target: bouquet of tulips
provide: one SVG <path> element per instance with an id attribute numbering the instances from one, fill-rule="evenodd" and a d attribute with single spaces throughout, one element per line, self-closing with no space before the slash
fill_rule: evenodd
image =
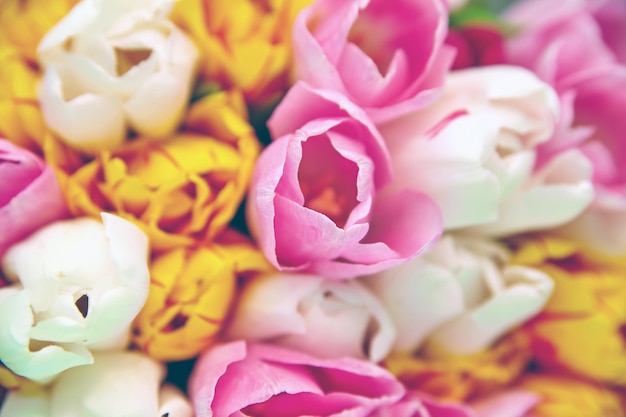
<path id="1" fill-rule="evenodd" d="M 0 417 L 622 417 L 626 416 L 626 0 L 0 0 Z"/>

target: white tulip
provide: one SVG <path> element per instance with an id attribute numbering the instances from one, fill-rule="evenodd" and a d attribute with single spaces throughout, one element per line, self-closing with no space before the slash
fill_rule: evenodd
<path id="1" fill-rule="evenodd" d="M 171 386 L 160 386 L 166 372 L 163 365 L 137 352 L 96 353 L 93 365 L 77 367 L 63 372 L 50 387 L 27 393 L 9 393 L 0 411 L 0 417 L 109 417 L 114 416 L 137 417 L 192 417 L 193 411 L 188 401 L 179 390 Z"/>
<path id="2" fill-rule="evenodd" d="M 504 334 L 538 313 L 547 301 L 553 289 L 553 282 L 546 274 L 536 269 L 505 265 L 510 253 L 495 242 L 474 238 L 463 238 L 445 235 L 431 251 L 409 263 L 363 279 L 366 284 L 384 302 L 399 333 L 393 348 L 398 351 L 413 352 L 423 347 L 429 355 L 463 355 L 477 352 L 487 347 Z"/>
<path id="3" fill-rule="evenodd" d="M 536 148 L 550 139 L 558 117 L 559 106 L 557 96 L 553 89 L 526 69 L 510 66 L 491 66 L 453 72 L 449 75 L 442 97 L 431 106 L 381 127 L 381 131 L 388 142 L 396 176 L 395 187 L 420 190 L 432 197 L 442 209 L 445 230 L 473 227 L 470 232 L 481 235 L 500 236 L 554 227 L 569 221 L 582 212 L 592 202 L 591 166 L 586 157 L 578 151 L 567 152 L 539 167 L 536 163 Z"/>
<path id="4" fill-rule="evenodd" d="M 48 126 L 71 146 L 88 153 L 115 147 L 125 140 L 128 127 L 140 134 L 155 137 L 166 137 L 178 127 L 188 102 L 194 78 L 198 52 L 193 43 L 167 18 L 172 2 L 160 0 L 82 0 L 42 39 L 38 49 L 39 59 L 45 70 L 39 95 L 43 115 Z"/>
<path id="5" fill-rule="evenodd" d="M 130 324 L 146 301 L 149 285 L 149 275 L 147 263 L 148 249 L 147 237 L 134 224 L 113 215 L 102 214 L 103 225 L 94 219 L 85 218 L 57 222 L 43 228 L 7 251 L 3 260 L 3 268 L 6 276 L 17 283 L 11 287 L 0 290 L 2 301 L 0 305 L 0 360 L 15 373 L 40 382 L 48 382 L 65 369 L 93 362 L 90 351 L 125 347 L 127 343 Z"/>
<path id="6" fill-rule="evenodd" d="M 233 321 L 226 334 L 231 338 L 265 341 L 305 351 L 320 357 L 340 357 L 344 356 L 367 357 L 373 361 L 381 361 L 389 352 L 395 336 L 395 330 L 390 318 L 381 304 L 365 287 L 355 281 L 326 280 L 318 276 L 299 274 L 276 273 L 261 277 L 252 281 L 244 288 L 233 317 Z"/>

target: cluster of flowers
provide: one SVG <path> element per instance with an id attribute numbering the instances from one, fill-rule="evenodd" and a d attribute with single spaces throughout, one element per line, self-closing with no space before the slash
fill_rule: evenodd
<path id="1" fill-rule="evenodd" d="M 519 0 L 500 15 L 475 1 L 399 0 L 5 0 L 0 5 L 0 417 L 378 416 L 409 417 L 626 417 L 626 3 L 622 0 Z"/>

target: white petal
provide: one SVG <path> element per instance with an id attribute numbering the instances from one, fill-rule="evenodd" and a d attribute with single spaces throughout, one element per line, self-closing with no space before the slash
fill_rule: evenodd
<path id="1" fill-rule="evenodd" d="M 553 283 L 549 276 L 538 270 L 522 267 L 506 267 L 503 273 L 503 277 L 506 288 L 499 293 L 495 294 L 478 308 L 466 312 L 441 326 L 431 334 L 426 345 L 426 351 L 434 355 L 448 354 L 457 355 L 466 355 L 475 353 L 487 347 L 507 332 L 532 317 L 540 311 L 547 301 L 553 289 Z"/>
<path id="2" fill-rule="evenodd" d="M 88 153 L 93 153 L 99 150 L 112 148 L 123 142 L 125 135 L 125 125 L 122 100 L 117 97 L 85 93 L 69 100 L 65 99 L 63 82 L 54 67 L 50 66 L 46 69 L 40 85 L 39 96 L 43 116 L 48 126 L 57 133 L 70 145 Z"/>
<path id="3" fill-rule="evenodd" d="M 157 417 L 161 417 L 165 416 L 172 417 L 193 417 L 193 410 L 190 403 L 181 391 L 174 387 L 166 384 L 160 389 L 160 408 Z"/>
<path id="4" fill-rule="evenodd" d="M 74 368 L 67 371 L 60 376 L 51 389 L 51 415 L 67 417 L 107 417 L 116 416 L 149 417 L 158 417 L 159 401 L 159 387 L 165 373 L 164 366 L 138 353 L 124 352 L 100 353 L 95 356 L 94 364 L 90 366 Z"/>
<path id="5" fill-rule="evenodd" d="M 470 229 L 472 233 L 494 236 L 504 236 L 524 232 L 555 228 L 566 223 L 582 213 L 594 199 L 594 189 L 591 180 L 592 171 L 589 161 L 577 150 L 572 150 L 558 155 L 554 158 L 544 167 L 530 177 L 524 190 L 518 191 L 502 202 L 500 215 L 498 222 Z"/>
<path id="6" fill-rule="evenodd" d="M 28 290 L 15 291 L 11 289 L 13 293 L 6 297 L 2 297 L 3 301 L 0 305 L 0 359 L 7 367 L 17 374 L 42 383 L 48 382 L 61 372 L 72 367 L 92 363 L 92 358 L 88 351 L 81 350 L 79 346 L 73 346 L 74 349 L 69 349 L 69 346 L 53 345 L 48 345 L 36 351 L 29 351 L 31 328 L 33 324 L 33 317 L 30 307 L 30 302 Z M 0 292 L 8 291 L 3 288 Z"/>
<path id="7" fill-rule="evenodd" d="M 418 258 L 413 262 L 393 268 L 368 278 L 365 282 L 382 301 L 391 317 L 397 332 L 394 349 L 398 351 L 413 352 L 418 349 L 422 342 L 437 326 L 462 312 L 464 308 L 463 293 L 452 272 Z"/>
<path id="8" fill-rule="evenodd" d="M 129 100 L 123 105 L 130 124 L 136 131 L 148 136 L 163 137 L 173 132 L 182 118 L 189 94 L 189 87 L 177 77 L 165 70 L 153 75 L 140 86 Z"/>
<path id="9" fill-rule="evenodd" d="M 309 352 L 321 357 L 335 357 L 348 356 L 363 357 L 367 355 L 372 361 L 379 361 L 388 354 L 395 336 L 395 331 L 392 322 L 382 305 L 367 289 L 355 282 L 340 282 L 323 280 L 318 276 L 276 273 L 255 280 L 245 287 L 241 297 L 230 328 L 227 333 L 230 338 L 241 338 L 257 340 L 270 340 L 275 343 Z"/>
<path id="10" fill-rule="evenodd" d="M 316 276 L 308 275 L 297 275 L 276 273 L 257 278 L 248 284 L 243 290 L 227 333 L 229 338 L 238 339 L 263 340 L 290 333 L 303 334 L 306 330 L 306 324 L 298 307 L 301 301 L 317 291 L 321 287 L 322 279 Z"/>

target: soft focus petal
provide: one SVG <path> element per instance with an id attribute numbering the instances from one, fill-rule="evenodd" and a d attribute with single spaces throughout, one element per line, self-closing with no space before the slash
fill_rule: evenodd
<path id="1" fill-rule="evenodd" d="M 295 274 L 274 274 L 260 277 L 249 282 L 243 290 L 227 333 L 229 338 L 264 341 L 329 358 L 346 356 L 357 357 L 367 357 L 374 362 L 378 362 L 388 354 L 396 331 L 385 310 L 378 300 L 357 282 L 344 282 L 328 281 L 316 276 L 302 276 Z"/>
<path id="2" fill-rule="evenodd" d="M 314 89 L 300 82 L 291 89 L 268 123 L 275 140 L 263 151 L 257 163 L 247 206 L 247 219 L 252 232 L 269 261 L 280 270 L 307 272 L 337 279 L 345 279 L 385 269 L 411 259 L 430 247 L 439 237 L 441 221 L 438 207 L 427 195 L 414 191 L 386 192 L 383 188 L 389 181 L 391 173 L 386 149 L 378 131 L 363 111 L 336 92 Z M 318 164 L 323 158 L 325 165 Z"/>
<path id="3" fill-rule="evenodd" d="M 487 396 L 471 403 L 472 408 L 478 417 L 527 417 L 530 410 L 540 401 L 540 397 L 536 394 L 530 391 L 514 390 L 509 390 Z"/>
<path id="4" fill-rule="evenodd" d="M 40 102 L 47 125 L 72 147 L 87 153 L 94 154 L 101 150 L 114 148 L 124 142 L 129 127 L 140 134 L 159 138 L 169 136 L 179 125 L 190 95 L 197 54 L 195 46 L 179 29 L 166 19 L 170 6 L 167 2 L 158 1 L 152 2 L 133 1 L 108 3 L 106 9 L 103 2 L 85 0 L 75 7 L 44 37 L 38 48 L 39 60 L 44 69 L 40 92 Z"/>
<path id="5" fill-rule="evenodd" d="M 440 242 L 427 253 L 414 261 L 367 278 L 366 283 L 387 307 L 398 330 L 398 338 L 394 346 L 396 350 L 411 353 L 419 350 L 421 354 L 431 357 L 474 354 L 487 348 L 502 336 L 538 313 L 545 304 L 552 290 L 553 284 L 546 274 L 536 269 L 509 265 L 510 254 L 505 248 L 492 241 L 445 235 Z"/>
<path id="6" fill-rule="evenodd" d="M 151 357 L 161 360 L 179 360 L 191 358 L 212 344 L 233 304 L 238 278 L 244 276 L 251 278 L 271 268 L 259 251 L 252 246 L 248 240 L 232 231 L 227 231 L 213 243 L 193 248 L 180 248 L 165 252 L 154 256 L 150 264 L 151 279 L 149 295 L 145 305 L 133 324 L 133 343 Z"/>
<path id="7" fill-rule="evenodd" d="M 131 223 L 109 214 L 102 214 L 103 224 L 91 219 L 77 219 L 54 223 L 42 229 L 10 249 L 3 260 L 4 273 L 11 279 L 18 280 L 24 288 L 13 297 L 14 308 L 20 315 L 10 316 L 10 307 L 4 306 L 6 319 L 0 322 L 7 327 L 7 334 L 21 335 L 9 344 L 3 345 L 4 351 L 0 353 L 0 359 L 16 373 L 37 380 L 51 378 L 62 370 L 92 361 L 88 350 L 126 346 L 130 324 L 147 299 L 149 276 L 147 265 L 148 242 L 145 235 Z M 51 355 L 62 355 L 71 359 L 55 360 Z M 32 346 L 39 348 L 30 353 Z M 18 352 L 21 358 L 14 357 Z"/>
<path id="8" fill-rule="evenodd" d="M 0 262 L 8 247 L 27 236 L 38 228 L 67 215 L 67 209 L 58 183 L 52 168 L 43 162 L 39 157 L 4 140 L 0 139 L 0 228 L 2 232 L 0 236 Z M 45 206 L 45 210 L 40 209 Z"/>
<path id="9" fill-rule="evenodd" d="M 530 343 L 526 335 L 521 332 L 513 332 L 497 341 L 494 345 L 485 350 L 472 355 L 440 358 L 425 358 L 418 355 L 411 355 L 404 353 L 395 353 L 389 356 L 383 363 L 409 390 L 428 394 L 438 398 L 459 401 L 475 398 L 508 386 L 523 373 L 531 358 Z"/>
<path id="10" fill-rule="evenodd" d="M 626 287 L 623 282 L 623 259 L 608 260 L 598 256 L 582 244 L 569 240 L 546 237 L 547 238 L 516 242 L 519 248 L 513 262 L 542 270 L 554 279 L 554 292 L 543 311 L 525 326 L 532 340 L 533 353 L 538 363 L 545 368 L 565 371 L 595 380 L 621 385 L 626 384 L 625 378 L 626 360 L 622 329 L 626 319 Z"/>
<path id="11" fill-rule="evenodd" d="M 297 78 L 317 87 L 339 91 L 363 108 L 377 121 L 386 120 L 428 104 L 434 97 L 451 62 L 452 51 L 442 46 L 447 27 L 445 5 L 439 1 L 407 1 L 353 0 L 346 2 L 324 0 L 316 2 L 301 12 L 294 24 L 294 49 Z M 411 39 L 421 39 L 418 44 Z"/>
<path id="12" fill-rule="evenodd" d="M 216 417 L 225 417 L 240 413 L 277 416 L 300 415 L 317 415 L 336 416 L 341 415 L 366 416 L 375 408 L 394 403 L 404 395 L 404 389 L 393 377 L 384 370 L 371 363 L 350 358 L 334 359 L 318 359 L 299 352 L 263 345 L 248 345 L 244 342 L 232 342 L 212 349 L 204 353 L 196 364 L 191 376 L 189 386 L 190 396 L 197 415 L 212 415 Z"/>
<path id="13" fill-rule="evenodd" d="M 224 3 L 207 0 L 182 0 L 175 3 L 171 18 L 196 44 L 200 52 L 199 63 L 201 80 L 211 83 L 217 83 L 226 88 L 236 88 L 242 90 L 247 100 L 255 104 L 263 104 L 286 91 L 289 85 L 288 76 L 292 65 L 291 36 L 293 21 L 300 10 L 312 0 L 273 0 L 269 2 L 261 3 L 249 0 L 235 0 Z"/>

